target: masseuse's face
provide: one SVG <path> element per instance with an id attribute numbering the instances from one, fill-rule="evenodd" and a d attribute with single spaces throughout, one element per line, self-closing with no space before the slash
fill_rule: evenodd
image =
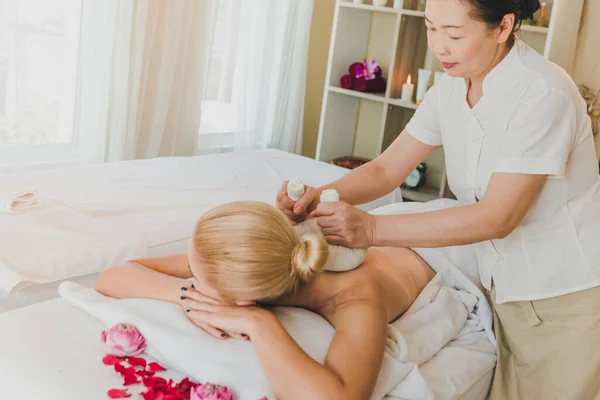
<path id="1" fill-rule="evenodd" d="M 468 0 L 428 0 L 426 4 L 425 17 L 425 22 L 427 29 L 428 46 L 442 64 L 446 73 L 455 77 L 471 77 L 486 73 L 491 67 L 499 47 L 509 38 L 510 32 L 500 28 L 493 30 L 489 29 L 486 23 L 472 18 L 470 14 L 472 10 Z"/>

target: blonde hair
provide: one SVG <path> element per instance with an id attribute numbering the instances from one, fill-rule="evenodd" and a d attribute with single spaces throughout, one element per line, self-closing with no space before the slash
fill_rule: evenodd
<path id="1" fill-rule="evenodd" d="M 265 203 L 250 201 L 239 201 L 225 204 L 212 209 L 201 217 L 196 225 L 193 238 L 194 249 L 200 257 L 202 264 L 201 274 L 208 284 L 230 301 L 264 301 L 278 299 L 295 293 L 301 284 L 309 281 L 318 273 L 322 271 L 329 256 L 328 245 L 319 234 L 307 234 L 300 238 L 283 212 Z"/>

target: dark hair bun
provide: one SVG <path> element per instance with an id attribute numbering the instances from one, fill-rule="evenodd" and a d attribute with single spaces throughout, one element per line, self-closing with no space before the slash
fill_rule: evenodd
<path id="1" fill-rule="evenodd" d="M 522 0 L 523 4 L 523 12 L 522 16 L 524 20 L 525 19 L 533 18 L 533 15 L 541 8 L 540 1 L 538 0 Z"/>

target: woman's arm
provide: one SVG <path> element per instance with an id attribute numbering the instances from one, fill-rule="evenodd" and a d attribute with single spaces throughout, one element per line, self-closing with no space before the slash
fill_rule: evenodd
<path id="1" fill-rule="evenodd" d="M 326 189 L 336 189 L 340 195 L 340 199 L 349 204 L 354 205 L 364 204 L 379 198 L 391 192 L 402 184 L 413 170 L 428 156 L 437 148 L 423 143 L 404 131 L 382 154 L 372 161 L 350 172 L 334 182 L 318 188 L 319 193 Z"/>
<path id="2" fill-rule="evenodd" d="M 271 312 L 254 307 L 240 307 L 204 305 L 202 310 L 193 310 L 191 318 L 217 327 L 224 330 L 240 331 L 248 333 L 272 388 L 277 398 L 289 400 L 355 400 L 369 399 L 373 390 L 383 361 L 387 328 L 387 317 L 383 301 L 377 293 L 359 288 L 353 290 L 350 300 L 336 307 L 328 318 L 337 331 L 330 345 L 324 366 L 320 364 L 307 355 L 297 344 Z M 357 290 L 363 294 L 359 297 L 355 295 Z"/>
<path id="3" fill-rule="evenodd" d="M 510 173 L 498 173 L 492 175 L 484 198 L 476 204 L 423 213 L 389 216 L 374 216 L 375 225 L 371 245 L 378 246 L 411 247 L 441 247 L 470 244 L 486 240 L 503 238 L 512 232 L 520 223 L 530 207 L 541 191 L 547 179 L 547 175 L 516 174 Z"/>
<path id="4" fill-rule="evenodd" d="M 149 259 L 133 260 L 100 273 L 95 284 L 95 290 L 113 298 L 147 298 L 174 302 L 178 302 L 182 294 L 181 287 L 190 285 L 186 279 L 192 277 L 189 267 L 186 254 Z"/>

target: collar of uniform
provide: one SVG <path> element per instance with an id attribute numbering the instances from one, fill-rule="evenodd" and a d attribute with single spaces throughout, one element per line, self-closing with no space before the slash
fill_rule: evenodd
<path id="1" fill-rule="evenodd" d="M 511 71 L 519 57 L 519 54 L 523 43 L 519 38 L 515 38 L 514 44 L 509 52 L 485 77 L 482 84 L 482 89 L 483 95 L 493 93 L 494 89 L 500 87 L 505 87 L 507 83 L 507 79 L 511 79 Z M 468 90 L 470 82 L 469 78 L 464 78 L 465 90 Z"/>

